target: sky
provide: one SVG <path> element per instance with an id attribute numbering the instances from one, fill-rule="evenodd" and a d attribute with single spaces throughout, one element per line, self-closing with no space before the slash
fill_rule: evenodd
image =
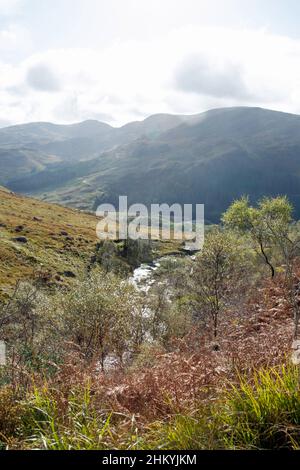
<path id="1" fill-rule="evenodd" d="M 258 106 L 300 114 L 300 0 L 0 0 L 0 127 L 24 122 L 48 121 L 66 124 L 89 119 L 96 119 L 117 126 L 158 113 L 189 114 L 199 113 L 212 108 L 230 106 Z"/>

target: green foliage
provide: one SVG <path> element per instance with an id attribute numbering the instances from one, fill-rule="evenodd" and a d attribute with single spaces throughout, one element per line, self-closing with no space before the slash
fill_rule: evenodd
<path id="1" fill-rule="evenodd" d="M 110 414 L 103 412 L 98 412 L 92 405 L 91 391 L 88 382 L 85 387 L 72 390 L 67 398 L 65 408 L 62 412 L 61 405 L 61 398 L 46 387 L 42 388 L 36 388 L 33 396 L 28 405 L 26 417 L 23 421 L 23 433 L 28 436 L 27 440 L 30 447 L 34 448 L 50 450 L 99 450 L 108 448 L 107 438 L 110 434 Z"/>
<path id="2" fill-rule="evenodd" d="M 230 383 L 223 395 L 212 404 L 202 405 L 191 414 L 183 414 L 172 416 L 168 422 L 157 422 L 152 424 L 149 429 L 142 437 L 139 443 L 140 447 L 146 449 L 226 449 L 300 449 L 300 406 L 299 369 L 290 365 L 284 365 L 277 368 L 262 369 L 254 373 L 253 377 L 241 377 L 236 385 Z"/>
<path id="3" fill-rule="evenodd" d="M 113 241 L 109 240 L 104 240 L 97 243 L 96 248 L 95 254 L 92 261 L 100 264 L 104 271 L 109 272 L 113 272 L 119 275 L 125 276 L 129 274 L 130 268 L 129 266 L 121 255 L 122 251 L 119 245 Z"/>
<path id="4" fill-rule="evenodd" d="M 152 245 L 151 240 L 138 239 L 134 240 L 129 238 L 124 241 L 124 245 L 122 255 L 127 261 L 131 266 L 136 267 L 140 265 L 141 263 L 150 262 L 153 260 Z"/>
<path id="5" fill-rule="evenodd" d="M 138 240 L 125 239 L 127 240 L 116 242 L 109 240 L 104 240 L 97 243 L 96 248 L 96 253 L 94 257 L 94 261 L 98 262 L 106 272 L 112 271 L 118 274 L 124 275 L 128 275 L 130 270 L 129 267 L 134 268 L 145 262 L 151 262 L 153 259 L 152 244 L 150 240 L 136 239 Z"/>
<path id="6" fill-rule="evenodd" d="M 235 201 L 222 216 L 222 220 L 226 227 L 236 230 L 241 233 L 249 233 L 252 239 L 258 248 L 265 262 L 269 266 L 273 278 L 275 274 L 275 270 L 273 264 L 270 260 L 274 254 L 271 249 L 279 246 L 284 253 L 288 239 L 289 228 L 292 220 L 292 215 L 293 207 L 285 196 L 270 198 L 265 197 L 259 201 L 257 207 L 253 207 L 249 205 L 249 198 L 244 196 L 239 200 Z"/>
<path id="7" fill-rule="evenodd" d="M 299 369 L 290 365 L 277 368 L 262 370 L 255 373 L 253 380 L 249 381 L 247 377 L 241 377 L 238 386 L 231 385 L 218 412 L 220 421 L 222 425 L 225 446 L 231 448 L 255 448 L 262 449 L 291 448 L 300 443 L 300 406 Z"/>
<path id="8" fill-rule="evenodd" d="M 53 342 L 60 339 L 58 333 L 59 320 L 56 316 L 51 298 L 44 293 L 41 289 L 27 282 L 19 282 L 16 287 L 14 293 L 7 304 L 0 308 L 0 329 L 1 337 L 6 343 L 9 361 L 14 358 L 19 364 L 36 370 L 44 368 L 45 364 L 48 360 L 55 360 L 58 356 L 57 351 L 57 347 Z"/>
<path id="9" fill-rule="evenodd" d="M 174 416 L 167 422 L 158 422 L 151 425 L 149 430 L 146 434 L 142 436 L 139 442 L 139 448 L 146 449 L 182 450 L 206 450 L 218 448 L 217 436 L 211 416 L 209 408 L 203 407 L 193 415 L 189 415 L 179 414 Z"/>
<path id="10" fill-rule="evenodd" d="M 219 314 L 224 308 L 229 299 L 233 299 L 235 293 L 239 290 L 244 264 L 240 251 L 235 239 L 231 234 L 216 228 L 208 233 L 206 237 L 203 249 L 196 258 L 196 263 L 192 275 L 192 290 L 194 298 L 195 310 L 195 316 L 201 318 L 207 313 L 212 317 L 214 335 L 216 338 L 218 331 L 218 320 Z"/>
<path id="11" fill-rule="evenodd" d="M 94 270 L 88 278 L 77 282 L 73 289 L 61 295 L 58 303 L 65 333 L 65 337 L 69 337 L 80 349 L 86 358 L 92 360 L 99 356 L 103 368 L 105 358 L 108 353 L 115 353 L 121 362 L 124 351 L 135 348 L 143 339 L 143 321 L 138 291 L 129 283 L 121 280 L 112 273 L 105 274 L 100 270 Z"/>
<path id="12" fill-rule="evenodd" d="M 258 206 L 255 208 L 249 205 L 249 198 L 245 196 L 234 202 L 232 204 L 222 216 L 222 221 L 229 227 L 244 232 L 249 231 L 255 240 L 270 241 L 276 242 L 276 238 L 287 234 L 289 226 L 292 220 L 292 214 L 293 208 L 286 196 L 282 196 L 274 198 L 269 198 L 265 197 L 258 202 Z"/>

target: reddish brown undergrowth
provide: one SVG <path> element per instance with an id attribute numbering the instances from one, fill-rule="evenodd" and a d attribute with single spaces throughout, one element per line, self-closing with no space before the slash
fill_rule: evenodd
<path id="1" fill-rule="evenodd" d="M 76 356 L 69 356 L 48 384 L 60 397 L 59 402 L 63 413 L 70 391 L 89 382 L 95 407 L 110 410 L 127 415 L 134 415 L 144 423 L 157 418 L 161 419 L 174 413 L 194 409 L 200 401 L 212 400 L 228 380 L 235 380 L 237 371 L 250 374 L 253 369 L 263 366 L 273 366 L 282 363 L 289 352 L 292 339 L 293 329 L 292 317 L 285 294 L 283 277 L 279 276 L 273 281 L 266 281 L 245 304 L 242 313 L 235 309 L 229 310 L 220 323 L 220 336 L 217 343 L 211 339 L 209 330 L 201 332 L 195 329 L 183 340 L 174 340 L 167 352 L 163 354 L 159 351 L 153 353 L 153 363 L 151 367 L 125 370 L 116 370 L 101 374 L 92 364 L 89 368 Z"/>

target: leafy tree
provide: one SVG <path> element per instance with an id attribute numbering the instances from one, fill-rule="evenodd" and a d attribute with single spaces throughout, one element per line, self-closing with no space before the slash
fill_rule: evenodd
<path id="1" fill-rule="evenodd" d="M 1 339 L 5 340 L 8 348 L 8 361 L 11 362 L 12 367 L 25 364 L 37 368 L 45 361 L 52 360 L 56 357 L 57 347 L 53 339 L 57 339 L 58 331 L 58 322 L 51 302 L 45 293 L 39 285 L 34 285 L 27 282 L 18 282 L 13 293 L 7 303 L 0 308 L 0 331 Z"/>
<path id="2" fill-rule="evenodd" d="M 289 228 L 292 218 L 292 206 L 285 196 L 273 198 L 264 198 L 259 202 L 257 208 L 250 206 L 248 197 L 244 197 L 234 202 L 223 215 L 222 220 L 226 226 L 245 234 L 249 234 L 256 245 L 264 261 L 270 270 L 272 278 L 275 276 L 275 268 L 271 258 L 270 248 L 278 246 L 285 250 L 288 238 Z"/>
<path id="3" fill-rule="evenodd" d="M 240 280 L 242 279 L 242 266 L 241 259 L 237 253 L 237 249 L 234 238 L 228 233 L 217 228 L 209 233 L 206 237 L 203 249 L 196 259 L 192 275 L 191 286 L 193 293 L 196 310 L 196 317 L 200 318 L 207 313 L 211 316 L 213 323 L 213 334 L 216 339 L 218 333 L 218 327 L 219 315 L 225 308 L 227 303 L 239 289 Z"/>
<path id="4" fill-rule="evenodd" d="M 275 274 L 275 268 L 271 259 L 272 251 L 278 250 L 281 254 L 282 259 L 285 265 L 286 283 L 289 301 L 294 315 L 294 338 L 297 339 L 299 334 L 300 305 L 298 300 L 300 288 L 300 281 L 296 274 L 296 260 L 299 255 L 300 239 L 297 230 L 293 230 L 292 219 L 293 206 L 284 195 L 276 198 L 263 198 L 258 204 L 257 208 L 250 207 L 248 198 L 244 197 L 234 202 L 225 213 L 222 219 L 226 226 L 237 230 L 242 233 L 249 233 L 254 241 L 260 249 L 260 252 L 271 271 L 272 279 Z"/>
<path id="5" fill-rule="evenodd" d="M 64 294 L 61 299 L 62 316 L 67 336 L 79 347 L 88 361 L 99 358 L 102 369 L 104 369 L 104 361 L 108 354 L 114 353 L 122 363 L 123 353 L 136 347 L 143 339 L 143 333 L 140 329 L 142 318 L 138 292 L 127 281 L 122 281 L 111 273 L 106 274 L 95 270 L 89 278 L 80 282 L 69 292 Z"/>
<path id="6" fill-rule="evenodd" d="M 91 263 L 88 267 L 88 272 L 90 272 L 92 267 L 94 267 L 99 263 L 105 272 L 113 272 L 118 275 L 124 277 L 129 274 L 129 267 L 121 255 L 121 251 L 118 244 L 111 240 L 103 240 L 97 243 L 95 253 L 91 259 Z"/>
<path id="7" fill-rule="evenodd" d="M 150 262 L 153 260 L 152 245 L 151 240 L 145 239 L 140 239 L 134 240 L 129 238 L 124 241 L 124 245 L 122 255 L 127 261 L 131 266 L 136 267 L 145 262 Z"/>

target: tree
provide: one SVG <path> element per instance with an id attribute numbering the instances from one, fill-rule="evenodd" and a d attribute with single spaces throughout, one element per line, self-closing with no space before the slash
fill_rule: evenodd
<path id="1" fill-rule="evenodd" d="M 297 339 L 299 334 L 300 305 L 299 301 L 300 281 L 297 277 L 295 267 L 296 262 L 299 255 L 300 239 L 297 230 L 293 230 L 292 219 L 293 206 L 288 200 L 286 196 L 282 196 L 274 198 L 263 198 L 258 204 L 257 208 L 250 207 L 248 198 L 244 197 L 234 202 L 224 214 L 222 219 L 226 226 L 237 230 L 242 233 L 249 233 L 254 241 L 260 248 L 260 252 L 271 271 L 272 279 L 275 275 L 275 267 L 271 261 L 272 251 L 278 250 L 285 265 L 285 279 L 289 302 L 293 311 L 294 319 L 294 338 Z"/>
<path id="2" fill-rule="evenodd" d="M 226 306 L 226 304 L 238 290 L 242 272 L 242 266 L 241 259 L 238 254 L 236 245 L 232 236 L 219 228 L 215 228 L 206 236 L 203 249 L 196 259 L 192 275 L 192 288 L 196 312 L 196 316 L 201 318 L 204 314 L 209 314 L 213 322 L 213 333 L 215 339 L 218 334 L 218 328 L 219 316 Z"/>
<path id="3" fill-rule="evenodd" d="M 13 293 L 7 303 L 0 308 L 0 332 L 1 338 L 7 343 L 8 358 L 12 363 L 12 367 L 19 365 L 25 365 L 38 368 L 44 361 L 53 360 L 56 356 L 57 348 L 52 340 L 58 333 L 58 324 L 54 309 L 52 307 L 52 303 L 42 289 L 39 283 L 30 284 L 29 282 L 18 282 Z"/>
<path id="4" fill-rule="evenodd" d="M 250 206 L 248 197 L 244 197 L 234 202 L 223 215 L 222 220 L 225 226 L 244 234 L 249 234 L 257 247 L 264 261 L 269 268 L 273 279 L 275 275 L 275 268 L 272 259 L 272 253 L 270 253 L 270 248 L 275 247 L 283 248 L 286 244 L 289 231 L 289 227 L 292 219 L 292 206 L 285 196 L 273 198 L 263 198 L 258 204 L 256 208 Z"/>
<path id="5" fill-rule="evenodd" d="M 105 272 L 113 272 L 121 276 L 125 277 L 128 273 L 130 269 L 126 261 L 122 258 L 119 246 L 117 243 L 111 240 L 102 240 L 97 243 L 95 253 L 91 259 L 91 263 L 88 267 L 88 272 L 90 272 L 92 267 L 96 267 L 99 263 Z"/>
<path id="6" fill-rule="evenodd" d="M 138 267 L 142 263 L 149 262 L 153 261 L 152 244 L 151 240 L 145 239 L 139 239 L 135 240 L 128 238 L 124 241 L 124 246 L 123 250 L 122 255 L 127 261 L 130 265 L 134 267 Z"/>
<path id="7" fill-rule="evenodd" d="M 136 328 L 140 328 L 140 322 L 142 314 L 138 297 L 138 293 L 132 285 L 110 273 L 105 274 L 100 270 L 95 270 L 89 278 L 77 283 L 71 291 L 61 296 L 62 319 L 65 326 L 66 334 L 80 349 L 88 361 L 99 359 L 103 371 L 104 369 L 104 361 L 108 354 L 114 353 L 122 363 L 122 357 L 124 352 L 136 347 L 135 341 L 142 341 L 141 334 L 136 332 Z"/>

